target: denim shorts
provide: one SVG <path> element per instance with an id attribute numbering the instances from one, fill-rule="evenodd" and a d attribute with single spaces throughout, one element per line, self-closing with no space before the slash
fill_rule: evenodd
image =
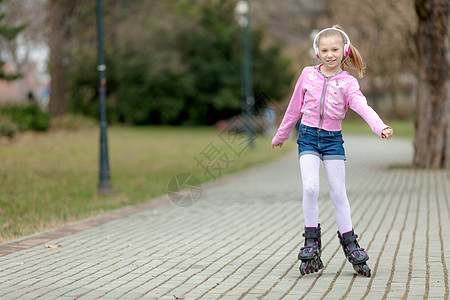
<path id="1" fill-rule="evenodd" d="M 341 131 L 326 131 L 322 129 L 315 128 L 300 124 L 299 129 L 299 134 L 297 142 L 298 145 L 299 157 L 306 154 L 310 154 L 318 156 L 322 160 L 346 160 L 344 147 L 343 146 L 344 141 L 343 140 Z"/>

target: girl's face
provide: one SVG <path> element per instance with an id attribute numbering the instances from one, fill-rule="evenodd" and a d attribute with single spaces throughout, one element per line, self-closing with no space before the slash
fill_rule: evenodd
<path id="1" fill-rule="evenodd" d="M 337 35 L 332 35 L 330 36 L 321 37 L 318 44 L 320 58 L 324 64 L 324 68 L 328 71 L 334 72 L 338 70 L 344 57 L 344 45 L 342 39 Z"/>

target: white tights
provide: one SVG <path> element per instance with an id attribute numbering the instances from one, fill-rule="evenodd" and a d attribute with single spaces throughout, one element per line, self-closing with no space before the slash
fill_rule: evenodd
<path id="1" fill-rule="evenodd" d="M 345 164 L 344 160 L 324 160 L 323 162 L 327 175 L 329 186 L 330 196 L 335 208 L 335 216 L 339 232 L 344 233 L 352 230 L 352 225 L 350 207 L 346 192 L 345 181 Z M 303 210 L 306 227 L 317 227 L 319 222 L 319 209 L 318 205 L 319 187 L 319 180 L 320 158 L 314 155 L 303 155 L 299 158 L 303 187 Z"/>

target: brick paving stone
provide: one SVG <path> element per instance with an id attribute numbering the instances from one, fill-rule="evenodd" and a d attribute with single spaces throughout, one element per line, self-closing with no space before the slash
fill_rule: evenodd
<path id="1" fill-rule="evenodd" d="M 0 245 L 0 299 L 223 299 L 375 299 L 424 298 L 449 299 L 448 267 L 450 262 L 450 201 L 448 171 L 416 170 L 404 167 L 411 163 L 413 151 L 412 142 L 403 139 L 381 140 L 375 137 L 347 136 L 345 142 L 347 155 L 346 170 L 346 185 L 352 211 L 352 221 L 362 247 L 367 248 L 373 276 L 368 278 L 357 275 L 344 257 L 337 237 L 333 206 L 329 198 L 325 171 L 322 166 L 319 199 L 324 269 L 317 273 L 301 276 L 298 269 L 297 252 L 302 243 L 301 182 L 297 157 L 294 152 L 276 162 L 256 167 L 203 186 L 202 197 L 193 207 L 176 207 L 165 196 L 141 205 L 130 207 L 68 226 Z M 62 248 L 50 249 L 43 247 L 43 243 L 60 244 Z"/>

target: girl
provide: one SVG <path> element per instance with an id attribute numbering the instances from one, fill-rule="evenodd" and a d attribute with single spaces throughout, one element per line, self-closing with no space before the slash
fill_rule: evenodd
<path id="1" fill-rule="evenodd" d="M 284 141 L 288 139 L 292 129 L 301 117 L 298 140 L 299 159 L 303 186 L 303 210 L 305 222 L 305 231 L 303 235 L 305 242 L 298 255 L 299 260 L 301 260 L 300 271 L 302 275 L 315 272 L 324 267 L 320 258 L 321 252 L 321 233 L 319 221 L 318 197 L 319 193 L 319 176 L 320 160 L 323 161 L 328 179 L 331 199 L 335 207 L 335 215 L 338 228 L 338 236 L 346 257 L 359 274 L 370 277 L 371 271 L 366 262 L 369 258 L 366 251 L 359 246 L 352 225 L 349 202 L 347 197 L 345 185 L 345 154 L 341 130 L 341 122 L 345 115 L 346 111 L 350 108 L 360 115 L 369 125 L 373 132 L 382 138 L 389 139 L 393 134 L 393 129 L 385 124 L 371 107 L 367 105 L 367 100 L 360 91 L 358 81 L 344 70 L 344 65 L 356 69 L 360 78 L 363 77 L 364 68 L 361 56 L 355 47 L 351 45 L 349 37 L 339 26 L 335 25 L 331 28 L 327 28 L 319 32 L 314 39 L 313 46 L 317 57 L 323 62 L 317 66 L 304 68 L 296 84 L 295 89 L 279 129 L 272 141 L 272 147 L 282 147 Z"/>

